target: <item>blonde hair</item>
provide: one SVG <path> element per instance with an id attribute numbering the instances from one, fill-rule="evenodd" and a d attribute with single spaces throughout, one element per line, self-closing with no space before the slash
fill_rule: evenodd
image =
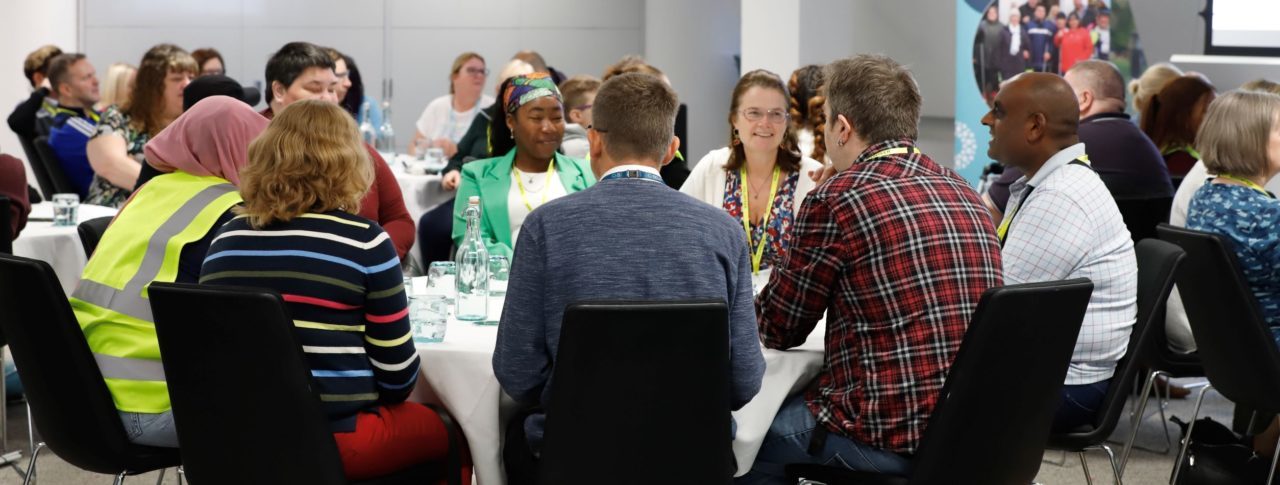
<path id="1" fill-rule="evenodd" d="M 108 106 L 125 104 L 131 95 L 130 77 L 136 72 L 136 68 L 130 64 L 117 62 L 109 67 L 103 80 L 99 105 L 104 108 Z"/>
<path id="2" fill-rule="evenodd" d="M 1264 92 L 1274 94 L 1280 94 L 1280 83 L 1275 82 L 1264 78 L 1260 78 L 1247 82 L 1242 85 L 1240 89 L 1250 91 Z"/>
<path id="3" fill-rule="evenodd" d="M 534 70 L 533 66 L 527 62 L 519 59 L 511 59 L 500 72 L 497 81 L 499 86 L 508 79 L 516 76 L 532 74 Z"/>
<path id="4" fill-rule="evenodd" d="M 1242 176 L 1255 176 L 1265 173 L 1268 163 L 1268 143 L 1280 112 L 1280 95 L 1253 91 L 1233 90 L 1219 97 L 1211 103 L 1206 113 L 1195 144 L 1209 173 Z"/>
<path id="5" fill-rule="evenodd" d="M 478 53 L 468 51 L 461 54 L 454 59 L 450 72 L 449 79 L 449 94 L 454 94 L 454 88 L 453 83 L 454 79 L 459 73 L 465 64 L 467 62 L 472 59 L 477 59 L 483 64 L 487 61 Z"/>
<path id="6" fill-rule="evenodd" d="M 1142 113 L 1146 108 L 1151 98 L 1158 94 L 1167 83 L 1183 75 L 1182 71 L 1171 63 L 1157 63 L 1147 68 L 1139 78 L 1131 80 L 1129 84 L 1129 90 L 1133 97 L 1132 103 L 1137 113 Z"/>
<path id="7" fill-rule="evenodd" d="M 321 213 L 336 210 L 356 213 L 373 180 L 373 166 L 360 139 L 354 119 L 338 105 L 317 100 L 303 100 L 292 104 L 277 114 L 264 132 L 248 146 L 249 165 L 241 172 L 240 191 L 245 203 L 237 212 L 248 216 L 251 226 L 260 228 L 279 222 L 287 222 L 307 212 Z"/>

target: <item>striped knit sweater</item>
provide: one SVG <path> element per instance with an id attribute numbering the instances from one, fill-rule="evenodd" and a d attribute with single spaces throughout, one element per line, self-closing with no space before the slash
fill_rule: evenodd
<path id="1" fill-rule="evenodd" d="M 302 347 L 333 432 L 353 432 L 357 411 L 375 411 L 378 405 L 403 402 L 414 386 L 420 363 L 411 337 L 406 296 L 396 250 L 387 233 L 377 224 L 349 213 L 334 211 L 323 214 L 305 214 L 288 222 L 274 224 L 260 230 L 253 229 L 244 216 L 231 220 L 218 231 L 203 265 L 200 280 L 201 284 L 261 287 L 277 290 L 288 304 L 297 338 Z"/>

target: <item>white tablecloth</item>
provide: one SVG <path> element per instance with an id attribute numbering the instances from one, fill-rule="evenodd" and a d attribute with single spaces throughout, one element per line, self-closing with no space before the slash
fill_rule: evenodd
<path id="1" fill-rule="evenodd" d="M 44 202 L 34 205 L 26 226 L 13 242 L 13 255 L 45 261 L 52 267 L 66 293 L 70 295 L 77 284 L 87 260 L 75 226 L 54 227 L 52 221 L 52 202 Z M 78 220 L 81 222 L 99 217 L 114 216 L 117 210 L 113 208 L 82 204 L 79 209 Z"/>
<path id="2" fill-rule="evenodd" d="M 505 484 L 501 450 L 507 421 L 517 409 L 517 404 L 501 390 L 492 368 L 492 357 L 496 342 L 497 326 L 481 326 L 451 319 L 443 343 L 417 345 L 422 371 L 411 400 L 443 404 L 459 423 L 469 443 L 478 482 L 482 485 Z M 788 351 L 764 350 L 766 370 L 761 390 L 751 402 L 733 414 L 738 426 L 736 438 L 733 447 L 738 463 L 738 475 L 744 474 L 748 471 L 777 412 L 785 398 L 804 388 L 819 372 L 823 357 L 823 337 L 826 325 L 821 321 L 804 345 Z"/>
<path id="3" fill-rule="evenodd" d="M 404 165 L 388 154 L 383 153 L 384 159 L 388 160 L 402 193 L 406 208 L 413 220 L 416 227 L 424 213 L 453 198 L 457 191 L 445 191 L 440 184 L 442 176 L 437 174 L 427 175 L 410 174 L 406 172 Z M 420 243 L 415 236 L 415 241 L 410 253 L 415 263 L 421 258 Z M 417 267 L 425 267 L 419 263 Z"/>

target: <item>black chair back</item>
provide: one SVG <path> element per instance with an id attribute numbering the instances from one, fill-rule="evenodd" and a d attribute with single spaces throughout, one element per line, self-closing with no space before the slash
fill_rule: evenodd
<path id="1" fill-rule="evenodd" d="M 1158 228 L 1160 238 L 1176 244 L 1186 251 L 1185 271 L 1179 271 L 1177 282 L 1197 344 L 1197 350 L 1210 383 L 1225 397 L 1238 405 L 1263 412 L 1280 413 L 1280 354 L 1271 331 L 1266 325 L 1257 302 L 1241 270 L 1233 249 L 1233 243 L 1219 235 L 1161 224 Z"/>
<path id="2" fill-rule="evenodd" d="M 8 197 L 0 196 L 0 253 L 7 254 L 12 254 L 12 243 L 13 239 L 12 228 L 12 216 L 11 212 L 12 202 Z"/>
<path id="3" fill-rule="evenodd" d="M 1163 328 L 1165 304 L 1172 287 L 1176 269 L 1185 256 L 1184 250 L 1173 244 L 1155 239 L 1144 239 L 1138 243 L 1135 249 L 1138 268 L 1137 317 L 1130 336 L 1126 354 L 1118 363 L 1100 409 L 1092 426 L 1070 432 L 1054 434 L 1050 438 L 1050 448 L 1077 451 L 1102 443 L 1111 435 L 1123 414 L 1126 401 L 1143 368 L 1144 355 L 1156 335 L 1155 327 Z"/>
<path id="4" fill-rule="evenodd" d="M 1118 208 L 1135 244 L 1144 239 L 1157 237 L 1155 229 L 1158 224 L 1168 223 L 1172 201 L 1172 196 L 1162 196 L 1160 197 L 1116 197 L 1115 201 Z"/>
<path id="5" fill-rule="evenodd" d="M 570 305 L 565 311 L 549 398 L 540 467 L 540 483 L 559 484 L 613 483 L 618 484 L 687 483 L 730 483 L 733 476 L 728 313 L 723 301 L 682 301 L 674 302 L 584 302 Z M 681 338 L 670 338 L 675 330 Z"/>
<path id="6" fill-rule="evenodd" d="M 90 219 L 80 223 L 77 227 L 77 231 L 80 238 L 83 249 L 87 258 L 91 257 L 106 230 L 113 219 L 111 216 Z"/>
<path id="7" fill-rule="evenodd" d="M 46 169 L 40 154 L 36 149 L 32 139 L 20 136 L 18 136 L 21 146 L 31 168 L 44 199 L 50 199 L 56 190 Z"/>
<path id="8" fill-rule="evenodd" d="M 80 327 L 53 270 L 45 262 L 0 254 L 0 329 L 8 342 L 16 364 L 22 371 L 22 382 L 36 428 L 48 447 L 66 462 L 85 470 L 105 474 L 138 473 L 175 466 L 179 463 L 177 450 L 134 445 L 128 442 L 120 417 Z"/>
<path id="9" fill-rule="evenodd" d="M 1093 287 L 1089 280 L 1085 278 L 991 288 L 984 293 L 951 368 L 939 402 L 931 416 L 913 462 L 910 484 L 942 484 L 969 483 L 1023 485 L 1032 482 L 1037 474 L 1055 411 L 1060 401 L 1060 393 Z"/>
<path id="10" fill-rule="evenodd" d="M 182 453 L 184 472 L 194 483 L 279 483 L 346 484 L 342 462 L 317 396 L 310 387 L 310 371 L 293 333 L 292 321 L 280 296 L 272 290 L 156 282 L 148 290 Z"/>
<path id="11" fill-rule="evenodd" d="M 48 142 L 48 138 L 42 136 L 34 139 L 33 144 L 50 182 L 56 193 L 78 193 L 77 189 L 70 181 L 62 167 L 60 160 L 56 153 Z M 49 198 L 53 194 L 47 194 Z"/>

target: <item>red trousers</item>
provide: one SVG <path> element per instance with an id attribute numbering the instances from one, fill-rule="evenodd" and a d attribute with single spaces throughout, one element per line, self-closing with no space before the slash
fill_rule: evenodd
<path id="1" fill-rule="evenodd" d="M 334 434 L 347 478 L 354 480 L 364 480 L 388 475 L 424 462 L 446 460 L 448 451 L 448 432 L 442 421 L 434 411 L 419 403 L 403 402 L 379 408 L 378 413 L 362 412 L 357 415 L 355 431 Z M 471 472 L 469 457 L 465 443 L 457 443 L 462 448 L 464 483 L 469 483 Z"/>

